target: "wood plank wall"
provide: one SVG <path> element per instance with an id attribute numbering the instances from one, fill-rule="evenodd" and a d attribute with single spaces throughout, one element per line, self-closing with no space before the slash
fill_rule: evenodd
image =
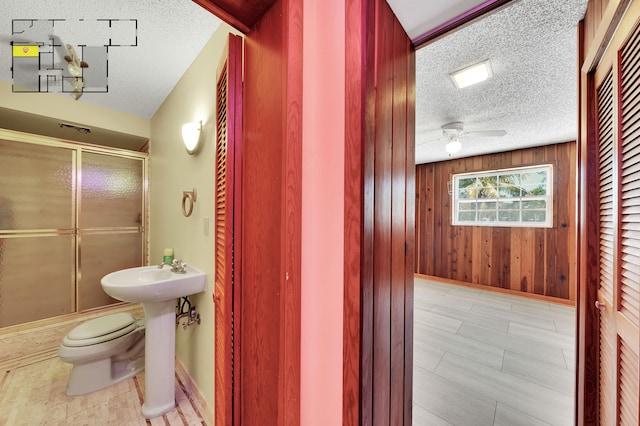
<path id="1" fill-rule="evenodd" d="M 584 19 L 584 51 L 588 52 L 592 42 L 594 39 L 605 11 L 610 1 L 611 0 L 590 0 L 588 3 Z"/>
<path id="2" fill-rule="evenodd" d="M 414 132 L 415 63 L 411 42 L 385 0 L 347 1 L 346 65 L 345 206 L 345 285 L 343 425 L 374 424 L 387 425 L 411 425 L 412 381 L 413 237 L 415 165 L 413 156 Z"/>
<path id="3" fill-rule="evenodd" d="M 245 74 L 243 103 L 242 182 L 242 238 L 241 322 L 240 343 L 235 355 L 241 357 L 241 373 L 235 372 L 234 386 L 240 386 L 240 416 L 234 415 L 234 424 L 300 425 L 300 350 L 301 192 L 301 169 L 302 39 L 302 0 L 278 0 L 245 37 Z M 285 282 L 285 270 L 290 274 Z"/>
<path id="4" fill-rule="evenodd" d="M 577 248 L 576 241 L 576 142 L 566 143 L 420 165 L 416 166 L 416 234 L 415 271 L 420 274 L 430 275 L 464 282 L 575 301 Z M 448 183 L 454 174 L 535 165 L 552 164 L 554 177 L 554 224 L 552 228 L 482 227 L 452 226 L 451 197 L 448 192 Z"/>

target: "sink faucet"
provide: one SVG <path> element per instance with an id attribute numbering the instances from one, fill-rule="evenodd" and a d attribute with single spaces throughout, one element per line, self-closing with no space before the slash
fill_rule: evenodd
<path id="1" fill-rule="evenodd" d="M 158 266 L 159 270 L 163 268 L 163 266 L 167 266 L 171 267 L 171 271 L 175 273 L 179 273 L 183 274 L 187 272 L 185 268 L 188 265 L 180 260 L 174 259 L 172 263 L 161 262 Z"/>

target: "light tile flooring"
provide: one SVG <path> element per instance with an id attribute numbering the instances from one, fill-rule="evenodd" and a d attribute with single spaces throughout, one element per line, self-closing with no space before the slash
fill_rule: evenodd
<path id="1" fill-rule="evenodd" d="M 415 281 L 414 340 L 414 425 L 443 425 L 468 426 L 573 425 L 575 347 L 575 309 L 572 307 L 455 285 L 440 283 L 416 277 Z"/>
<path id="2" fill-rule="evenodd" d="M 141 406 L 144 400 L 144 372 L 134 377 L 108 388 L 82 396 L 69 397 L 65 394 L 71 366 L 57 358 L 57 349 L 60 339 L 48 339 L 51 341 L 28 353 L 7 354 L 0 358 L 0 426 L 29 426 L 52 425 L 60 426 L 105 425 L 130 426 L 161 425 L 207 425 L 205 410 L 190 391 L 186 377 L 178 373 L 182 370 L 177 366 L 175 386 L 177 407 L 164 415 L 150 420 L 145 419 L 141 413 Z"/>

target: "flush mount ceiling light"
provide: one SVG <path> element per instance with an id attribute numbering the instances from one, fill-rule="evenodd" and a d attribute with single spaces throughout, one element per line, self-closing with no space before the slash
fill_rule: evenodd
<path id="1" fill-rule="evenodd" d="M 486 80 L 493 75 L 489 59 L 487 60 L 451 73 L 450 76 L 457 88 L 461 89 Z"/>
<path id="2" fill-rule="evenodd" d="M 202 121 L 197 122 L 193 122 L 185 123 L 182 127 L 182 131 L 183 141 L 187 151 L 191 156 L 197 151 L 199 143 L 200 138 L 200 134 L 202 127 Z"/>

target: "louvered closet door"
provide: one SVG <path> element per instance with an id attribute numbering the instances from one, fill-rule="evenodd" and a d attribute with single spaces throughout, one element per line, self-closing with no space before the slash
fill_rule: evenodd
<path id="1" fill-rule="evenodd" d="M 599 303 L 605 305 L 607 309 L 601 309 L 599 342 L 600 354 L 600 404 L 599 411 L 601 425 L 607 425 L 614 418 L 615 406 L 613 397 L 615 388 L 613 371 L 616 334 L 612 312 L 614 288 L 615 267 L 614 250 L 615 217 L 614 162 L 614 153 L 613 74 L 610 69 L 599 86 L 597 92 L 598 116 L 600 204 L 600 275 L 598 295 Z"/>
<path id="2" fill-rule="evenodd" d="M 215 224 L 215 290 L 214 294 L 215 308 L 215 426 L 238 424 L 239 419 L 234 420 L 233 412 L 234 386 L 234 345 L 240 337 L 234 332 L 237 327 L 237 320 L 234 321 L 234 305 L 239 304 L 239 299 L 235 295 L 235 287 L 239 280 L 239 258 L 233 255 L 239 252 L 239 222 L 236 218 L 239 208 L 239 182 L 234 178 L 239 175 L 241 128 L 241 63 L 242 41 L 239 36 L 229 35 L 227 51 L 222 60 L 217 73 L 216 162 Z"/>
<path id="3" fill-rule="evenodd" d="M 637 25 L 628 25 L 628 22 L 619 28 L 632 28 L 631 34 L 617 34 L 596 71 L 595 78 L 597 89 L 600 188 L 600 279 L 597 306 L 600 312 L 599 364 L 599 412 L 601 425 L 639 425 L 639 381 L 640 269 L 640 32 Z"/>

